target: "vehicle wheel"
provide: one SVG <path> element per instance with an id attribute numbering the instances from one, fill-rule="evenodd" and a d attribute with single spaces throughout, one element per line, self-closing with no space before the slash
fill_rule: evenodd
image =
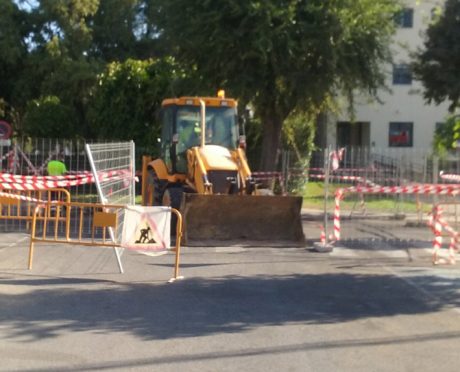
<path id="1" fill-rule="evenodd" d="M 165 182 L 160 180 L 157 175 L 155 171 L 153 169 L 149 169 L 148 172 L 148 185 L 153 189 L 152 192 L 153 193 L 152 198 L 152 205 L 155 206 L 161 206 L 162 204 L 163 197 L 165 186 Z"/>
<path id="2" fill-rule="evenodd" d="M 175 185 L 167 188 L 164 192 L 162 201 L 162 205 L 166 206 L 170 206 L 172 208 L 179 210 L 181 205 L 183 190 L 182 186 Z M 175 214 L 171 214 L 171 235 L 176 237 L 176 232 L 177 218 Z"/>

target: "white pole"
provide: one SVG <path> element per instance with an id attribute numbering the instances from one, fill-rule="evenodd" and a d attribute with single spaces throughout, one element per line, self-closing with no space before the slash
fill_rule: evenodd
<path id="1" fill-rule="evenodd" d="M 136 194 L 135 189 L 136 191 L 135 184 L 135 177 L 136 173 L 135 162 L 135 145 L 134 141 L 130 141 L 131 143 L 130 152 L 131 152 L 130 156 L 131 162 L 131 167 L 132 171 L 131 178 L 132 179 L 131 186 L 131 193 L 130 191 L 131 203 L 133 205 L 135 205 Z"/>
<path id="2" fill-rule="evenodd" d="M 330 165 L 330 146 L 325 150 L 324 165 L 324 172 L 325 176 L 324 187 L 324 225 L 325 241 L 325 245 L 327 245 L 328 239 L 328 221 L 327 208 L 328 204 L 329 188 Z"/>
<path id="3" fill-rule="evenodd" d="M 200 147 L 203 148 L 205 147 L 205 135 L 206 115 L 206 110 L 205 103 L 202 99 L 199 100 L 200 104 L 201 124 L 201 138 Z"/>

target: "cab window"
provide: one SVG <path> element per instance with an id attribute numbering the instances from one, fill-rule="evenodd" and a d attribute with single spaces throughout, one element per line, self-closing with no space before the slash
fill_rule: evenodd
<path id="1" fill-rule="evenodd" d="M 172 107 L 167 107 L 162 110 L 161 115 L 162 126 L 161 145 L 161 156 L 164 160 L 169 173 L 173 172 L 172 171 L 172 160 L 171 156 L 172 144 L 173 129 L 174 111 Z"/>

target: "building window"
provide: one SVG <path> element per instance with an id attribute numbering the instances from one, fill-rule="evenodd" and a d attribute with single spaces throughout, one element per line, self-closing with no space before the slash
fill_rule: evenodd
<path id="1" fill-rule="evenodd" d="M 413 26 L 413 21 L 414 9 L 412 8 L 405 8 L 396 14 L 395 19 L 396 25 L 401 28 L 412 28 Z"/>
<path id="2" fill-rule="evenodd" d="M 413 147 L 413 122 L 389 122 L 389 147 Z"/>
<path id="3" fill-rule="evenodd" d="M 393 84 L 396 85 L 411 85 L 412 83 L 412 72 L 410 66 L 407 64 L 395 64 L 397 65 L 393 65 Z"/>

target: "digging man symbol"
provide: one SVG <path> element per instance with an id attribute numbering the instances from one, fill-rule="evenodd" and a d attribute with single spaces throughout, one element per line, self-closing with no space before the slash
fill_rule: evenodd
<path id="1" fill-rule="evenodd" d="M 146 228 L 144 228 L 140 229 L 140 235 L 139 239 L 135 241 L 135 243 L 140 244 L 151 243 L 155 243 L 155 240 L 153 239 L 149 239 L 150 231 L 151 231 L 150 226 L 146 225 Z"/>

